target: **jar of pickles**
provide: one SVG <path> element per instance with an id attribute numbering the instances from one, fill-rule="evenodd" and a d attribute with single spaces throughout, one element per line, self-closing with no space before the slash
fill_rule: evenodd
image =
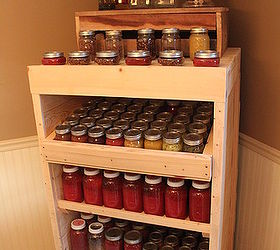
<path id="1" fill-rule="evenodd" d="M 150 127 L 156 129 L 160 130 L 162 133 L 166 132 L 167 128 L 167 122 L 163 120 L 156 120 L 152 122 L 151 123 Z"/>
<path id="2" fill-rule="evenodd" d="M 168 131 L 173 132 L 171 131 L 176 132 L 177 132 L 181 135 L 186 132 L 186 127 L 183 123 L 175 122 L 174 123 L 170 123 L 168 127 Z"/>
<path id="3" fill-rule="evenodd" d="M 124 146 L 127 147 L 139 148 L 143 148 L 143 140 L 141 131 L 137 129 L 130 129 L 126 131 L 124 135 L 125 140 L 124 142 Z"/>
<path id="4" fill-rule="evenodd" d="M 90 64 L 90 56 L 89 52 L 85 51 L 76 51 L 68 54 L 68 63 L 71 65 L 86 65 Z"/>
<path id="5" fill-rule="evenodd" d="M 193 133 L 189 133 L 191 134 L 184 134 L 183 137 L 183 142 L 184 142 L 183 146 L 183 150 L 184 152 L 193 153 L 203 153 L 204 146 L 203 142 L 203 138 L 201 135 Z"/>
<path id="6" fill-rule="evenodd" d="M 106 145 L 115 146 L 124 146 L 124 142 L 123 133 L 121 129 L 119 128 L 113 128 L 115 127 L 108 129 L 106 132 Z"/>
<path id="7" fill-rule="evenodd" d="M 136 129 L 142 132 L 144 132 L 148 129 L 149 125 L 148 122 L 147 122 L 143 120 L 137 120 L 139 121 L 135 121 L 131 124 L 131 128 Z"/>
<path id="8" fill-rule="evenodd" d="M 116 127 L 122 129 L 122 131 L 126 131 L 129 127 L 129 121 L 124 119 L 120 119 L 114 122 L 114 127 Z"/>
<path id="9" fill-rule="evenodd" d="M 145 134 L 144 148 L 147 149 L 158 150 L 162 150 L 162 146 L 163 144 L 162 139 L 162 135 L 160 131 L 161 130 L 155 129 L 149 129 L 145 131 L 144 136 Z"/>
<path id="10" fill-rule="evenodd" d="M 97 144 L 104 145 L 105 143 L 105 132 L 103 127 L 100 126 L 96 126 L 91 128 L 88 130 L 88 142 L 92 144 Z"/>
<path id="11" fill-rule="evenodd" d="M 191 61 L 192 59 L 193 61 L 195 52 L 203 50 L 209 50 L 210 48 L 210 39 L 208 33 L 208 29 L 204 27 L 195 27 L 191 29 L 191 34 L 189 40 L 189 54 Z"/>
<path id="12" fill-rule="evenodd" d="M 199 67 L 218 67 L 220 63 L 219 53 L 217 51 L 211 50 L 203 50 L 195 52 L 193 63 L 194 66 Z"/>
<path id="13" fill-rule="evenodd" d="M 184 61 L 183 52 L 178 50 L 163 50 L 165 51 L 161 51 L 159 54 L 158 62 L 162 65 L 165 66 L 179 66 L 183 65 Z"/>
<path id="14" fill-rule="evenodd" d="M 208 142 L 207 141 L 208 135 L 207 130 L 207 126 L 204 124 L 200 122 L 196 122 L 189 124 L 189 125 L 188 129 L 190 133 L 193 133 L 200 134 L 203 138 L 204 143 Z"/>
<path id="15" fill-rule="evenodd" d="M 137 45 L 137 50 L 149 51 L 152 59 L 155 59 L 156 55 L 156 51 L 154 30 L 149 28 L 145 28 L 147 29 L 142 29 L 138 30 Z"/>
<path id="16" fill-rule="evenodd" d="M 62 52 L 52 51 L 54 52 L 45 52 L 43 56 L 42 63 L 44 65 L 64 65 L 66 62 L 66 58 L 64 57 L 64 53 Z"/>
<path id="17" fill-rule="evenodd" d="M 89 248 L 90 250 L 94 250 L 98 249 L 101 250 L 105 250 L 105 242 L 104 231 L 104 227 L 101 223 L 97 222 L 95 222 L 89 225 L 89 236 L 88 234 Z"/>
<path id="18" fill-rule="evenodd" d="M 80 124 L 86 126 L 88 129 L 94 126 L 95 120 L 93 117 L 84 117 L 86 118 L 82 118 L 80 121 Z"/>
<path id="19" fill-rule="evenodd" d="M 124 250 L 142 250 L 142 236 L 139 231 L 134 230 L 128 231 L 130 232 L 125 233 L 124 238 Z"/>
<path id="20" fill-rule="evenodd" d="M 95 62 L 100 65 L 118 65 L 120 60 L 118 53 L 115 51 L 110 51 L 106 50 L 108 51 L 101 51 L 96 53 L 96 55 Z"/>
<path id="21" fill-rule="evenodd" d="M 69 125 L 64 124 L 63 126 L 63 124 L 61 125 L 56 126 L 55 131 L 56 134 L 54 140 L 65 141 L 71 141 L 71 126 Z"/>
<path id="22" fill-rule="evenodd" d="M 87 127 L 83 125 L 77 125 L 71 128 L 71 141 L 74 142 L 86 143 L 88 139 L 87 131 Z"/>
<path id="23" fill-rule="evenodd" d="M 124 57 L 123 49 L 122 32 L 118 30 L 110 30 L 105 32 L 106 36 L 105 41 L 105 49 L 108 51 L 115 51 L 118 55 L 119 59 L 123 59 Z"/>
<path id="24" fill-rule="evenodd" d="M 163 136 L 163 141 L 162 150 L 168 151 L 181 152 L 182 150 L 183 144 L 181 139 L 181 135 L 177 132 L 176 131 L 172 131 L 170 132 L 166 132 Z"/>
<path id="25" fill-rule="evenodd" d="M 122 237 L 123 233 L 121 229 L 117 227 L 113 227 L 109 229 L 105 232 L 105 249 L 108 250 L 122 250 L 123 248 L 123 242 Z"/>
<path id="26" fill-rule="evenodd" d="M 94 31 L 90 30 L 79 31 L 79 47 L 80 51 L 85 51 L 89 52 L 90 57 L 91 61 L 94 61 L 94 59 L 96 51 L 96 46 L 95 35 Z"/>
<path id="27" fill-rule="evenodd" d="M 163 33 L 161 40 L 161 51 L 170 50 L 181 50 L 181 43 L 180 34 L 180 30 L 176 28 L 166 28 L 162 30 L 162 35 Z"/>

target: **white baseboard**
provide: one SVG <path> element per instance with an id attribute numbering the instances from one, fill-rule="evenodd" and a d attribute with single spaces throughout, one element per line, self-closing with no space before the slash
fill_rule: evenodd
<path id="1" fill-rule="evenodd" d="M 36 136 L 30 136 L 28 137 L 23 137 L 21 138 L 8 140 L 0 141 L 0 152 L 4 152 L 21 149 L 28 148 L 37 147 L 38 145 L 38 137 Z"/>

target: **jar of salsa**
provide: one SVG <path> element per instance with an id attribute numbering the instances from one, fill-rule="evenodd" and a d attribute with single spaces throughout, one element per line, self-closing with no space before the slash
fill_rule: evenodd
<path id="1" fill-rule="evenodd" d="M 88 129 L 94 126 L 95 120 L 93 117 L 84 117 L 86 118 L 82 118 L 80 121 L 80 124 L 86 126 Z"/>
<path id="2" fill-rule="evenodd" d="M 196 27 L 191 29 L 191 34 L 189 38 L 189 55 L 191 60 L 194 60 L 194 56 L 195 52 L 203 50 L 209 50 L 210 48 L 210 39 L 208 33 L 208 29 L 204 27 Z"/>
<path id="3" fill-rule="evenodd" d="M 94 61 L 94 59 L 96 51 L 96 43 L 95 34 L 93 30 L 85 30 L 79 32 L 79 49 L 82 51 L 86 51 L 88 52 L 90 56 L 90 60 L 93 61 Z"/>
<path id="4" fill-rule="evenodd" d="M 210 221 L 210 206 L 211 200 L 210 187 L 210 183 L 208 182 L 197 181 L 193 181 L 189 193 L 189 216 L 191 221 L 201 222 L 205 223 L 209 223 Z"/>
<path id="5" fill-rule="evenodd" d="M 128 122 L 132 122 L 135 121 L 136 117 L 136 114 L 132 112 L 128 111 L 129 112 L 126 112 L 121 115 L 121 119 L 124 119 L 130 121 Z"/>
<path id="6" fill-rule="evenodd" d="M 71 222 L 70 238 L 71 244 L 71 249 L 74 250 L 88 250 L 89 248 L 88 244 L 87 231 L 86 224 L 85 220 L 81 219 L 76 219 Z"/>
<path id="7" fill-rule="evenodd" d="M 68 54 L 68 63 L 71 65 L 86 65 L 90 64 L 90 56 L 89 52 L 85 51 L 75 51 Z"/>
<path id="8" fill-rule="evenodd" d="M 83 200 L 82 181 L 82 175 L 78 167 L 74 166 L 63 166 L 62 181 L 64 199 L 70 201 L 78 202 L 82 202 Z"/>
<path id="9" fill-rule="evenodd" d="M 74 109 L 74 113 L 73 111 L 74 115 L 77 115 L 81 118 L 87 117 L 88 113 L 88 109 L 86 108 L 82 108 L 84 107 L 80 108 L 79 108 L 75 110 Z"/>
<path id="10" fill-rule="evenodd" d="M 136 129 L 142 132 L 145 132 L 149 127 L 149 126 L 148 122 L 147 122 L 143 120 L 136 120 L 138 121 L 134 121 L 131 125 L 131 126 L 132 129 Z"/>
<path id="11" fill-rule="evenodd" d="M 180 101 L 174 100 L 171 100 L 167 101 L 168 108 L 167 106 L 167 111 L 174 115 L 176 114 L 180 104 Z"/>
<path id="12" fill-rule="evenodd" d="M 203 138 L 205 144 L 207 141 L 208 135 L 207 130 L 207 126 L 204 124 L 200 122 L 195 122 L 190 124 L 189 123 L 188 129 L 190 133 L 193 133 L 200 134 Z"/>
<path id="13" fill-rule="evenodd" d="M 183 142 L 182 144 L 181 136 L 178 132 L 174 131 L 170 131 L 172 132 L 166 132 L 163 136 L 163 141 L 162 150 L 168 151 L 181 152 L 182 150 Z"/>
<path id="14" fill-rule="evenodd" d="M 183 137 L 184 144 L 183 147 L 183 152 L 194 153 L 203 153 L 204 146 L 203 142 L 203 138 L 201 135 L 193 133 L 189 133 L 191 134 L 184 134 Z"/>
<path id="15" fill-rule="evenodd" d="M 180 134 L 181 135 L 185 133 L 186 131 L 186 126 L 182 123 L 176 122 L 172 122 L 174 123 L 170 123 L 168 127 L 168 131 L 172 132 L 176 132 Z"/>
<path id="16" fill-rule="evenodd" d="M 141 113 L 143 108 L 142 104 L 138 104 L 140 103 L 136 104 L 133 104 L 127 107 L 127 111 L 132 112 L 138 114 L 140 114 Z"/>
<path id="17" fill-rule="evenodd" d="M 162 133 L 166 132 L 167 128 L 167 122 L 163 120 L 156 120 L 152 122 L 151 121 L 150 127 L 156 129 L 160 130 Z"/>
<path id="18" fill-rule="evenodd" d="M 156 118 L 159 120 L 162 120 L 167 122 L 167 123 L 171 122 L 173 115 L 169 112 L 162 112 L 158 114 Z"/>
<path id="19" fill-rule="evenodd" d="M 104 101 L 98 104 L 98 108 L 102 110 L 103 112 L 108 111 L 111 109 L 112 103 L 110 102 L 106 99 L 106 101 Z"/>
<path id="20" fill-rule="evenodd" d="M 132 229 L 135 230 L 139 231 L 141 234 L 143 238 L 143 242 L 146 242 L 148 240 L 149 234 L 149 230 L 147 226 L 145 224 L 137 222 L 134 222 L 132 225 Z"/>
<path id="21" fill-rule="evenodd" d="M 86 221 L 87 228 L 90 224 L 92 224 L 90 223 L 96 222 L 96 216 L 94 214 L 86 213 L 81 213 L 81 218 Z"/>
<path id="22" fill-rule="evenodd" d="M 169 235 L 165 238 L 164 242 L 164 246 L 165 245 L 172 247 L 174 249 L 178 249 L 179 245 L 179 240 L 177 236 L 173 235 Z"/>
<path id="23" fill-rule="evenodd" d="M 158 246 L 159 250 L 163 245 L 163 236 L 160 232 L 156 231 L 155 231 L 151 233 L 149 237 L 149 241 L 154 243 Z"/>
<path id="24" fill-rule="evenodd" d="M 180 30 L 176 28 L 166 28 L 162 30 L 161 47 L 161 51 L 168 50 L 180 50 L 181 48 Z"/>
<path id="25" fill-rule="evenodd" d="M 129 129 L 125 132 L 124 137 L 125 138 L 124 145 L 125 147 L 142 148 L 143 148 L 143 140 L 141 131 L 137 129 Z"/>
<path id="26" fill-rule="evenodd" d="M 71 141 L 71 126 L 69 125 L 63 124 L 65 125 L 61 124 L 57 126 L 56 125 L 55 132 L 56 134 L 54 140 L 65 141 Z"/>
<path id="27" fill-rule="evenodd" d="M 94 126 L 88 130 L 88 142 L 92 144 L 97 144 L 104 145 L 105 143 L 105 132 L 103 127 L 99 126 Z"/>
<path id="28" fill-rule="evenodd" d="M 151 242 L 146 242 L 145 244 L 144 242 L 143 249 L 144 250 L 158 250 L 158 247 L 155 243 Z"/>
<path id="29" fill-rule="evenodd" d="M 115 51 L 111 51 L 107 50 L 109 51 L 101 51 L 96 53 L 96 55 L 95 62 L 100 65 L 118 65 L 120 60 L 118 53 Z"/>
<path id="30" fill-rule="evenodd" d="M 147 51 L 150 53 L 151 59 L 155 59 L 156 55 L 155 34 L 154 36 L 155 31 L 154 30 L 149 28 L 144 28 L 146 29 L 142 29 L 138 30 L 137 45 L 137 50 Z"/>
<path id="31" fill-rule="evenodd" d="M 110 228 L 113 227 L 113 223 L 112 218 L 104 216 L 99 215 L 97 219 L 98 222 L 102 223 L 104 227 L 104 231 L 105 231 Z"/>
<path id="32" fill-rule="evenodd" d="M 193 116 L 193 122 L 200 122 L 206 125 L 208 130 L 209 131 L 211 127 L 211 117 L 209 115 L 205 114 L 197 114 Z"/>
<path id="33" fill-rule="evenodd" d="M 143 113 L 139 114 L 137 118 L 139 119 L 137 120 L 141 120 L 145 121 L 149 123 L 153 121 L 154 119 L 154 115 L 151 113 Z"/>
<path id="34" fill-rule="evenodd" d="M 218 67 L 220 63 L 219 53 L 217 51 L 209 50 L 203 50 L 195 52 L 194 56 L 193 65 L 197 67 Z"/>
<path id="35" fill-rule="evenodd" d="M 141 179 L 141 175 L 137 174 L 125 173 L 124 177 L 123 188 L 122 186 L 123 194 L 123 205 L 125 210 L 129 211 L 138 212 L 142 212 L 143 210 L 143 183 Z"/>
<path id="36" fill-rule="evenodd" d="M 154 115 L 159 112 L 160 106 L 153 104 L 151 105 L 147 105 L 149 106 L 144 107 L 143 112 L 148 113 L 150 113 Z"/>
<path id="37" fill-rule="evenodd" d="M 168 178 L 167 181 L 167 185 L 165 193 L 165 215 L 168 217 L 180 219 L 185 219 L 187 215 L 187 189 L 184 183 L 184 180 L 182 179 Z"/>
<path id="38" fill-rule="evenodd" d="M 199 243 L 199 245 L 198 250 L 209 250 L 209 241 L 207 242 L 208 241 L 203 241 Z"/>
<path id="39" fill-rule="evenodd" d="M 196 250 L 197 248 L 198 243 L 197 239 L 193 236 L 187 236 L 182 239 L 182 244 L 183 246 L 187 246 L 192 250 Z"/>
<path id="40" fill-rule="evenodd" d="M 122 119 L 118 119 L 120 120 L 115 121 L 113 125 L 115 127 L 122 129 L 122 131 L 126 131 L 129 127 L 130 124 L 128 120 Z"/>
<path id="41" fill-rule="evenodd" d="M 44 65 L 64 65 L 66 63 L 66 59 L 63 52 L 51 51 L 53 52 L 45 52 L 43 56 L 42 63 Z"/>
<path id="42" fill-rule="evenodd" d="M 126 64 L 129 65 L 145 66 L 150 65 L 152 60 L 149 51 L 139 50 L 133 50 L 135 51 L 131 51 L 127 52 L 127 56 L 125 60 Z"/>
<path id="43" fill-rule="evenodd" d="M 161 51 L 159 54 L 158 62 L 163 66 L 182 66 L 184 62 L 183 52 L 178 50 L 163 50 L 165 51 Z"/>
<path id="44" fill-rule="evenodd" d="M 124 104 L 118 103 L 116 104 L 115 104 L 110 108 L 114 111 L 115 111 L 120 114 L 126 111 L 126 106 Z"/>
<path id="45" fill-rule="evenodd" d="M 73 115 L 68 116 L 63 123 L 63 124 L 70 125 L 71 127 L 75 126 L 79 124 L 80 117 L 76 115 L 71 114 Z"/>
<path id="46" fill-rule="evenodd" d="M 108 250 L 122 250 L 123 248 L 123 242 L 122 237 L 123 233 L 121 229 L 117 227 L 113 227 L 109 229 L 105 232 L 105 249 Z"/>
<path id="47" fill-rule="evenodd" d="M 175 122 L 173 123 L 181 123 L 185 125 L 185 127 L 190 123 L 191 119 L 191 117 L 189 115 L 185 114 L 178 114 L 178 115 L 174 117 L 173 121 Z"/>
<path id="48" fill-rule="evenodd" d="M 129 221 L 120 219 L 116 219 L 115 222 L 115 226 L 121 229 L 123 233 L 123 234 L 129 231 L 131 228 Z"/>
<path id="49" fill-rule="evenodd" d="M 119 119 L 119 113 L 117 111 L 111 110 L 112 111 L 107 111 L 104 115 L 104 117 L 109 119 L 113 121 L 115 121 Z"/>
<path id="50" fill-rule="evenodd" d="M 119 128 L 113 128 L 115 127 L 108 129 L 106 132 L 106 145 L 115 146 L 124 146 L 124 142 L 123 133 L 121 129 Z"/>
<path id="51" fill-rule="evenodd" d="M 89 204 L 102 206 L 103 205 L 102 194 L 102 174 L 100 170 L 96 169 L 84 168 L 83 187 L 85 203 Z"/>
<path id="52" fill-rule="evenodd" d="M 162 150 L 162 146 L 163 144 L 162 140 L 162 136 L 161 132 L 157 129 L 148 129 L 147 131 L 146 129 L 144 136 L 145 134 L 144 148 L 147 149 L 158 150 Z"/>
<path id="53" fill-rule="evenodd" d="M 89 249 L 92 250 L 97 250 L 95 249 L 101 250 L 105 250 L 105 242 L 104 231 L 104 227 L 101 223 L 97 222 L 95 222 L 89 225 L 89 237 L 88 235 Z"/>
<path id="54" fill-rule="evenodd" d="M 112 127 L 112 121 L 110 119 L 106 118 L 102 118 L 96 121 L 96 123 L 97 126 L 100 126 L 104 128 L 104 130 L 106 130 Z"/>
<path id="55" fill-rule="evenodd" d="M 120 209 L 123 207 L 122 190 L 122 177 L 121 177 L 119 172 L 109 171 L 104 171 L 103 188 L 103 203 L 105 207 L 115 208 Z"/>
<path id="56" fill-rule="evenodd" d="M 90 116 L 97 120 L 98 119 L 102 118 L 104 113 L 104 112 L 101 108 L 97 108 L 95 109 L 94 109 L 89 112 L 89 116 Z"/>
<path id="57" fill-rule="evenodd" d="M 145 175 L 144 193 L 143 197 L 144 207 L 144 212 L 147 214 L 159 215 L 160 216 L 164 215 L 164 186 L 162 182 L 162 177 L 155 176 L 151 176 L 147 175 L 146 177 Z"/>
<path id="58" fill-rule="evenodd" d="M 71 141 L 74 142 L 86 143 L 88 139 L 87 131 L 87 127 L 83 125 L 77 125 L 71 128 Z"/>
<path id="59" fill-rule="evenodd" d="M 134 230 L 128 231 L 130 232 L 125 233 L 124 238 L 124 250 L 142 250 L 142 236 L 139 231 Z"/>

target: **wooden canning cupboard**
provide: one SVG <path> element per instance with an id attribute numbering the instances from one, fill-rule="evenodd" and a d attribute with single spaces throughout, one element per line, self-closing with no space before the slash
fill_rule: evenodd
<path id="1" fill-rule="evenodd" d="M 182 67 L 160 66 L 155 62 L 150 66 L 128 66 L 124 64 L 113 66 L 90 65 L 86 66 L 28 66 L 28 73 L 33 102 L 40 147 L 41 159 L 56 249 L 70 249 L 69 233 L 71 220 L 78 216 L 78 212 L 84 212 L 141 222 L 188 230 L 194 230 L 210 236 L 210 250 L 228 250 L 233 249 L 235 218 L 239 121 L 240 59 L 240 48 L 228 48 L 221 59 L 221 67 L 194 67 L 188 58 Z M 55 126 L 61 122 L 76 108 L 91 96 L 123 97 L 185 100 L 208 101 L 214 102 L 214 123 L 203 154 L 156 151 L 150 150 L 56 141 L 53 140 Z M 106 169 L 157 175 L 162 176 L 174 176 L 187 179 L 212 181 L 211 200 L 211 217 L 210 224 L 176 219 L 131 212 L 63 200 L 61 175 L 62 171 L 61 164 L 75 165 L 84 167 Z"/>

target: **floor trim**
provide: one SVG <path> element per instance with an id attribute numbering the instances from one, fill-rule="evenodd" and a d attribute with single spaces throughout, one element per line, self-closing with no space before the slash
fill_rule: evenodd
<path id="1" fill-rule="evenodd" d="M 26 148 L 38 147 L 38 137 L 36 136 L 31 136 L 27 137 L 23 137 L 21 138 L 8 140 L 0 141 L 0 152 L 3 152 L 16 150 Z"/>

